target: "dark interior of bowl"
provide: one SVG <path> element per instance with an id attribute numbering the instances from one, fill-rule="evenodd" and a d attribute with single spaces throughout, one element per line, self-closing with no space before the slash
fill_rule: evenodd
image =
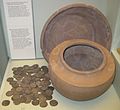
<path id="1" fill-rule="evenodd" d="M 69 47 L 65 49 L 63 56 L 64 60 L 70 67 L 79 71 L 90 71 L 96 69 L 102 64 L 103 60 L 103 55 L 100 50 L 94 47 L 88 45 L 80 44 L 78 45 L 74 45 Z"/>

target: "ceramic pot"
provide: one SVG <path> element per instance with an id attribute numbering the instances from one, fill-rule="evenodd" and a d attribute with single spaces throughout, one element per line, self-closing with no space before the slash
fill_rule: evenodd
<path id="1" fill-rule="evenodd" d="M 74 39 L 66 41 L 56 46 L 52 51 L 49 57 L 49 65 L 50 75 L 52 82 L 52 83 L 58 92 L 64 96 L 70 99 L 75 100 L 87 100 L 98 97 L 99 96 L 107 90 L 110 86 L 114 78 L 115 74 L 115 65 L 114 60 L 109 51 L 101 45 L 97 43 L 88 40 L 82 39 Z"/>

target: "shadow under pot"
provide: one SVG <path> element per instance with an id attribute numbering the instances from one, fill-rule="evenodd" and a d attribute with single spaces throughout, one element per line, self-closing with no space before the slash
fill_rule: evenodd
<path id="1" fill-rule="evenodd" d="M 80 39 L 74 39 L 72 40 L 64 41 L 64 42 L 56 46 L 52 51 L 49 57 L 49 65 L 50 75 L 52 82 L 52 83 L 58 92 L 64 96 L 70 99 L 75 100 L 87 100 L 98 97 L 99 96 L 107 90 L 110 86 L 111 85 L 114 78 L 115 72 L 115 65 L 114 60 L 111 54 L 106 48 L 99 44 L 88 40 Z"/>

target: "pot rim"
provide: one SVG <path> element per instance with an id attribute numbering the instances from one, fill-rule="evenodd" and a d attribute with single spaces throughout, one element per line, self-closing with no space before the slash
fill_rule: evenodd
<path id="1" fill-rule="evenodd" d="M 80 39 L 83 41 L 79 42 L 74 42 L 66 46 L 61 50 L 60 55 L 60 59 L 62 63 L 65 67 L 71 71 L 76 73 L 79 74 L 85 75 L 90 73 L 91 74 L 92 74 L 103 69 L 106 64 L 106 56 L 102 49 L 98 46 L 94 43 L 96 42 L 93 43 L 93 41 L 86 40 L 84 39 Z M 72 46 L 76 46 L 74 45 L 85 45 L 90 46 L 97 49 L 102 53 L 103 59 L 103 60 L 99 67 L 93 70 L 82 71 L 78 70 L 75 69 L 69 66 L 64 59 L 64 51 L 68 48 Z"/>

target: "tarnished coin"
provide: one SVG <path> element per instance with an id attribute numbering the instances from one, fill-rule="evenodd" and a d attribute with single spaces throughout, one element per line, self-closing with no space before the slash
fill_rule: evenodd
<path id="1" fill-rule="evenodd" d="M 30 66 L 29 65 L 25 65 L 23 66 L 24 70 L 26 70 L 30 68 Z"/>
<path id="2" fill-rule="evenodd" d="M 20 85 L 16 82 L 18 81 L 13 81 L 9 83 L 13 88 L 16 88 Z"/>
<path id="3" fill-rule="evenodd" d="M 50 96 L 46 96 L 48 95 L 45 96 L 47 100 L 50 100 L 54 97 Z"/>
<path id="4" fill-rule="evenodd" d="M 12 87 L 15 88 L 19 87 L 19 84 L 18 83 L 14 83 L 13 82 Z"/>
<path id="5" fill-rule="evenodd" d="M 18 67 L 17 70 L 19 72 L 23 71 L 23 67 Z"/>
<path id="6" fill-rule="evenodd" d="M 18 82 L 16 81 L 12 81 L 8 84 L 12 85 Z"/>
<path id="7" fill-rule="evenodd" d="M 16 91 L 19 92 L 23 91 L 23 88 L 20 86 L 16 88 Z"/>
<path id="8" fill-rule="evenodd" d="M 44 85 L 50 86 L 49 85 L 52 83 L 48 80 L 44 80 Z"/>
<path id="9" fill-rule="evenodd" d="M 38 93 L 34 93 L 36 94 L 32 94 L 36 97 L 37 100 L 39 98 L 39 94 Z"/>
<path id="10" fill-rule="evenodd" d="M 26 88 L 29 86 L 29 85 L 25 83 L 21 83 L 21 87 Z"/>
<path id="11" fill-rule="evenodd" d="M 50 86 L 47 88 L 53 91 L 54 89 L 54 87 Z"/>
<path id="12" fill-rule="evenodd" d="M 8 106 L 10 103 L 10 101 L 8 100 L 3 100 L 2 105 L 4 106 Z"/>
<path id="13" fill-rule="evenodd" d="M 25 103 L 27 99 L 23 94 L 20 99 L 21 104 L 22 103 Z"/>
<path id="14" fill-rule="evenodd" d="M 17 80 L 21 80 L 23 77 L 20 75 L 14 75 L 13 77 Z"/>
<path id="15" fill-rule="evenodd" d="M 17 91 L 16 92 L 16 88 L 13 92 L 13 95 L 20 95 L 21 93 Z"/>
<path id="16" fill-rule="evenodd" d="M 33 94 L 31 94 L 31 100 L 36 100 L 37 99 L 35 95 Z"/>
<path id="17" fill-rule="evenodd" d="M 32 103 L 32 105 L 36 106 L 39 105 L 39 100 L 33 100 Z"/>
<path id="18" fill-rule="evenodd" d="M 43 85 L 41 88 L 43 90 L 45 90 L 49 87 L 47 85 Z"/>
<path id="19" fill-rule="evenodd" d="M 47 89 L 46 91 L 45 89 L 45 93 L 47 96 L 51 96 L 53 93 L 53 91 L 51 89 Z"/>
<path id="20" fill-rule="evenodd" d="M 31 94 L 31 89 L 29 88 L 25 88 L 24 91 L 25 94 Z"/>
<path id="21" fill-rule="evenodd" d="M 7 95 L 8 97 L 13 95 L 13 91 L 7 91 L 6 93 L 6 97 Z"/>
<path id="22" fill-rule="evenodd" d="M 42 72 L 43 70 L 45 74 L 48 73 L 48 69 L 47 66 L 42 66 L 41 69 Z"/>
<path id="23" fill-rule="evenodd" d="M 39 65 L 37 64 L 35 64 L 30 67 L 34 69 L 39 67 Z"/>
<path id="24" fill-rule="evenodd" d="M 56 100 L 51 100 L 50 103 L 51 106 L 55 106 L 59 104 L 58 103 Z"/>
<path id="25" fill-rule="evenodd" d="M 7 78 L 8 83 L 9 82 L 12 82 L 14 80 L 13 77 L 11 77 Z"/>
<path id="26" fill-rule="evenodd" d="M 18 94 L 16 94 L 12 96 L 12 100 L 14 100 L 12 101 L 20 99 L 20 95 Z"/>
<path id="27" fill-rule="evenodd" d="M 35 77 L 40 78 L 42 78 L 44 76 L 39 72 L 35 74 Z M 39 78 L 39 80 L 40 80 L 40 79 Z"/>
<path id="28" fill-rule="evenodd" d="M 34 94 L 38 93 L 39 89 L 40 88 L 32 88 L 31 92 Z"/>
<path id="29" fill-rule="evenodd" d="M 12 93 L 13 92 L 16 91 L 16 88 L 11 88 Z"/>
<path id="30" fill-rule="evenodd" d="M 41 81 L 36 81 L 36 84 L 38 87 L 41 86 Z"/>
<path id="31" fill-rule="evenodd" d="M 22 81 L 22 83 L 29 84 L 31 80 L 31 76 L 28 75 L 24 77 Z"/>
<path id="32" fill-rule="evenodd" d="M 50 80 L 50 78 L 49 74 L 45 74 L 44 77 L 46 80 Z"/>
<path id="33" fill-rule="evenodd" d="M 35 88 L 36 87 L 36 83 L 35 82 L 31 82 L 30 85 L 31 88 Z"/>
<path id="34" fill-rule="evenodd" d="M 39 94 L 39 101 L 41 102 L 45 102 L 47 100 L 45 96 L 41 94 Z"/>
<path id="35" fill-rule="evenodd" d="M 31 102 L 31 95 L 26 95 L 26 99 L 25 103 L 27 104 Z"/>
<path id="36" fill-rule="evenodd" d="M 45 101 L 41 102 L 40 103 L 40 107 L 47 107 L 48 105 L 49 104 Z"/>
<path id="37" fill-rule="evenodd" d="M 20 99 L 18 99 L 20 100 L 16 99 L 12 102 L 16 105 L 19 105 L 21 103 Z"/>
<path id="38" fill-rule="evenodd" d="M 13 71 L 17 71 L 17 67 L 13 67 L 12 70 Z"/>

